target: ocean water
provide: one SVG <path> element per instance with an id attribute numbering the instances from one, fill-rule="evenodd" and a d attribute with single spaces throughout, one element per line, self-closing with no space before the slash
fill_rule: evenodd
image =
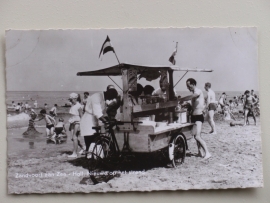
<path id="1" fill-rule="evenodd" d="M 65 104 L 68 104 L 69 100 L 68 102 L 69 94 L 73 92 L 71 91 L 38 91 L 40 92 L 34 91 L 7 91 L 6 96 L 6 102 L 7 106 L 10 106 L 12 101 L 16 102 L 14 103 L 27 102 L 32 108 L 34 105 L 35 99 L 38 103 L 38 107 L 35 112 L 39 112 L 40 109 L 44 108 L 44 106 L 45 102 L 48 106 L 47 112 L 48 111 L 52 108 L 54 104 L 58 105 L 57 109 L 58 115 L 67 119 L 68 119 L 68 115 L 69 107 L 64 107 Z M 227 96 L 227 100 L 233 99 L 234 96 L 240 96 L 244 93 L 243 92 L 235 91 L 226 91 Z M 7 112 L 8 118 L 9 116 L 8 123 L 8 127 L 10 127 L 9 122 L 11 120 L 10 117 L 14 117 L 14 119 L 16 115 L 18 118 L 17 113 L 16 113 L 12 110 L 8 110 Z M 183 97 L 188 95 L 191 93 L 187 91 L 177 91 L 177 95 L 179 95 Z M 218 99 L 224 91 L 216 91 L 216 97 L 217 101 Z M 76 92 L 81 95 L 81 99 L 83 96 L 83 92 Z M 89 92 L 90 96 L 96 92 L 92 91 L 94 92 Z M 206 95 L 207 91 L 204 91 L 205 96 Z M 14 126 L 17 127 L 19 126 Z"/>
<path id="2" fill-rule="evenodd" d="M 56 145 L 51 141 L 46 139 L 45 128 L 45 121 L 43 120 L 36 122 L 36 127 L 38 131 L 42 133 L 33 138 L 26 138 L 22 135 L 27 129 L 29 121 L 29 115 L 26 113 L 22 113 L 18 114 L 13 111 L 8 110 L 7 112 L 8 118 L 7 116 L 8 146 L 8 153 L 11 154 L 15 152 L 26 153 L 26 155 L 31 151 L 36 150 L 38 154 L 38 152 L 41 148 L 48 147 L 55 147 L 50 144 Z M 37 107 L 36 112 L 43 108 L 45 103 L 49 104 L 48 105 L 48 110 L 53 107 L 54 103 L 58 105 L 58 117 L 56 120 L 60 117 L 64 118 L 66 124 L 70 116 L 68 113 L 70 108 L 68 107 L 62 107 L 68 102 L 69 94 L 73 91 L 52 91 L 48 92 L 22 91 L 8 91 L 6 94 L 6 100 L 7 106 L 11 105 L 12 100 L 16 103 L 23 102 L 28 102 L 29 105 L 33 107 L 34 101 L 37 100 L 38 104 L 38 109 Z M 244 92 L 237 92 L 227 91 L 228 99 L 229 100 L 236 96 L 241 96 Z M 187 91 L 178 91 L 177 94 L 182 96 L 186 96 L 191 93 Z M 218 99 L 222 93 L 222 91 L 216 91 L 216 98 Z M 83 92 L 78 92 L 83 97 Z M 89 92 L 91 95 L 96 92 Z M 69 139 L 68 142 L 72 142 Z M 66 142 L 60 143 L 65 144 Z M 206 95 L 206 92 L 203 93 Z M 70 135 L 67 136 L 70 137 Z"/>
<path id="3" fill-rule="evenodd" d="M 12 100 L 16 103 L 23 102 L 28 102 L 29 106 L 33 106 L 35 100 L 37 100 L 39 108 L 43 108 L 45 103 L 47 103 L 50 109 L 54 104 L 58 104 L 58 106 L 63 106 L 67 103 L 68 103 L 69 94 L 73 92 L 74 91 L 7 91 L 6 96 L 6 101 L 7 105 L 11 105 Z M 235 91 L 225 91 L 228 96 L 229 97 L 226 98 L 231 99 L 235 96 L 240 96 L 245 92 Z M 190 92 L 186 91 L 177 91 L 177 94 L 181 96 L 186 96 L 190 94 Z M 218 99 L 224 91 L 215 91 L 216 95 L 217 100 Z M 83 92 L 75 92 L 80 94 L 82 99 L 83 95 Z M 95 93 L 94 90 L 93 92 L 89 92 L 90 94 L 91 95 Z M 203 94 L 206 94 L 205 90 Z"/>

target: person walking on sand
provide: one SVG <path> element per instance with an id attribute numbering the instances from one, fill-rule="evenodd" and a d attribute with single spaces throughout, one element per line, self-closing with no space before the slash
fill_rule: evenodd
<path id="1" fill-rule="evenodd" d="M 112 100 L 117 98 L 118 94 L 116 90 L 114 89 L 109 89 L 104 92 L 99 92 L 92 95 L 88 97 L 86 103 L 85 108 L 85 112 L 82 117 L 80 125 L 81 134 L 84 138 L 86 149 L 86 151 L 88 151 L 91 143 L 94 142 L 95 136 L 93 136 L 96 131 L 91 127 L 98 126 L 99 124 L 99 120 L 104 123 L 108 122 L 107 121 L 106 116 L 106 100 Z"/>
<path id="2" fill-rule="evenodd" d="M 193 94 L 182 98 L 180 98 L 180 103 L 191 100 L 192 111 L 191 116 L 191 122 L 197 124 L 193 126 L 193 132 L 192 132 L 197 143 L 198 149 L 198 156 L 203 157 L 204 161 L 212 156 L 208 150 L 206 143 L 201 137 L 201 132 L 202 124 L 204 121 L 203 111 L 204 109 L 204 96 L 202 91 L 196 87 L 197 83 L 195 79 L 191 78 L 190 78 L 186 81 L 187 89 Z"/>
<path id="3" fill-rule="evenodd" d="M 217 103 L 215 95 L 215 93 L 211 88 L 211 83 L 207 82 L 206 84 L 205 82 L 205 87 L 204 87 L 207 92 L 206 106 L 207 110 L 206 117 L 211 128 L 210 134 L 217 134 L 216 129 L 215 123 L 214 120 L 214 115 L 217 108 Z"/>
<path id="4" fill-rule="evenodd" d="M 83 148 L 78 139 L 79 132 L 80 122 L 82 115 L 82 106 L 80 102 L 81 102 L 80 95 L 76 93 L 71 93 L 69 99 L 72 104 L 69 113 L 70 114 L 72 115 L 70 119 L 69 120 L 70 126 L 69 130 L 70 128 L 73 144 L 73 150 L 72 154 L 67 157 L 69 158 L 77 158 L 78 156 L 77 151 L 79 145 L 82 149 Z"/>
<path id="5" fill-rule="evenodd" d="M 225 108 L 226 102 L 226 98 L 227 96 L 225 92 L 223 92 L 219 99 L 218 103 L 221 107 L 222 113 L 223 111 L 224 106 Z"/>

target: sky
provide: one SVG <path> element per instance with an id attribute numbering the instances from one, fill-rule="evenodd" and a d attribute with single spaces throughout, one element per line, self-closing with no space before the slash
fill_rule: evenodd
<path id="1" fill-rule="evenodd" d="M 100 91 L 105 90 L 106 86 L 113 83 L 107 76 L 76 76 L 77 72 L 96 70 L 119 64 L 113 52 L 109 52 L 99 58 L 99 53 L 102 45 L 108 35 L 121 63 L 127 63 L 145 65 L 172 65 L 168 60 L 175 48 L 176 42 L 178 42 L 178 48 L 176 56 L 176 66 L 183 68 L 213 69 L 212 73 L 206 72 L 188 73 L 175 88 L 178 91 L 187 91 L 185 81 L 189 78 L 197 79 L 197 87 L 203 89 L 205 83 L 210 82 L 214 91 L 244 91 L 248 89 L 258 91 L 258 65 L 257 28 L 179 28 L 157 29 L 99 29 L 77 30 L 12 30 L 6 31 L 6 73 L 7 91 Z M 148 82 L 142 79 L 137 81 L 143 85 L 150 84 L 157 89 L 159 80 Z M 185 72 L 174 72 L 174 82 L 176 83 Z M 122 87 L 122 81 L 120 75 L 113 78 L 118 85 Z"/>

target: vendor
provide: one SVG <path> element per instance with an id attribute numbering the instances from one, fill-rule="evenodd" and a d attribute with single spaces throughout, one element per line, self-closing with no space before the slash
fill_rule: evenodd
<path id="1" fill-rule="evenodd" d="M 128 102 L 129 106 L 139 105 L 141 103 L 140 100 L 139 96 L 143 93 L 143 87 L 142 85 L 138 83 L 137 86 L 137 90 L 135 91 L 129 91 L 128 94 Z"/>
<path id="2" fill-rule="evenodd" d="M 159 84 L 160 84 L 160 88 L 159 88 L 155 90 L 154 91 L 152 94 L 153 96 L 157 96 L 162 97 L 165 95 L 166 97 L 166 85 L 160 81 Z M 176 91 L 175 93 L 175 88 L 174 91 L 175 96 L 177 96 Z"/>

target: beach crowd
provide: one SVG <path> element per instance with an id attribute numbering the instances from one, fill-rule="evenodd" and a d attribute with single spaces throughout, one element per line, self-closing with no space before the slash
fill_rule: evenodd
<path id="1" fill-rule="evenodd" d="M 8 109 L 14 109 L 17 113 L 24 112 L 29 113 L 30 117 L 29 125 L 37 121 L 44 120 L 46 124 L 46 134 L 48 139 L 60 139 L 66 135 L 68 129 L 71 135 L 71 139 L 73 142 L 73 147 L 72 154 L 67 157 L 72 158 L 77 158 L 79 154 L 87 156 L 89 150 L 91 150 L 91 144 L 95 142 L 96 137 L 94 136 L 96 132 L 92 127 L 99 126 L 106 126 L 109 121 L 116 118 L 123 104 L 122 97 L 118 93 L 114 85 L 109 85 L 104 92 L 98 92 L 91 95 L 87 92 L 85 92 L 82 100 L 80 94 L 72 92 L 68 97 L 70 109 L 69 111 L 70 117 L 67 124 L 62 117 L 58 117 L 56 104 L 49 110 L 48 105 L 45 103 L 38 115 L 35 111 L 38 107 L 37 101 L 34 101 L 32 108 L 27 102 L 16 103 L 13 100 Z M 197 88 L 197 83 L 195 79 L 189 78 L 186 82 L 187 89 L 192 93 L 188 96 L 184 97 L 178 96 L 174 90 L 175 97 L 179 104 L 177 108 L 186 108 L 190 117 L 189 121 L 196 124 L 193 128 L 193 134 L 198 146 L 198 155 L 204 159 L 209 159 L 211 155 L 204 140 L 202 139 L 201 134 L 202 126 L 205 120 L 209 123 L 211 130 L 208 134 L 218 134 L 214 119 L 215 112 L 223 115 L 224 120 L 228 120 L 235 119 L 235 114 L 241 114 L 244 119 L 242 126 L 249 125 L 248 117 L 252 117 L 256 126 L 256 116 L 260 114 L 259 98 L 253 90 L 246 90 L 242 96 L 235 96 L 228 101 L 228 97 L 224 91 L 217 101 L 215 92 L 212 89 L 211 83 L 206 82 L 204 88 L 208 94 L 204 96 L 203 91 Z M 166 86 L 160 82 L 160 87 L 155 89 L 150 85 L 143 86 L 138 83 L 136 91 L 130 91 L 128 95 L 128 105 L 131 106 L 144 104 L 145 101 L 142 96 L 157 96 L 166 99 Z M 166 113 L 162 111 L 161 115 L 156 115 L 156 120 L 163 120 Z M 85 144 L 81 144 L 79 136 L 83 137 Z M 67 130 L 65 126 L 69 126 Z"/>

